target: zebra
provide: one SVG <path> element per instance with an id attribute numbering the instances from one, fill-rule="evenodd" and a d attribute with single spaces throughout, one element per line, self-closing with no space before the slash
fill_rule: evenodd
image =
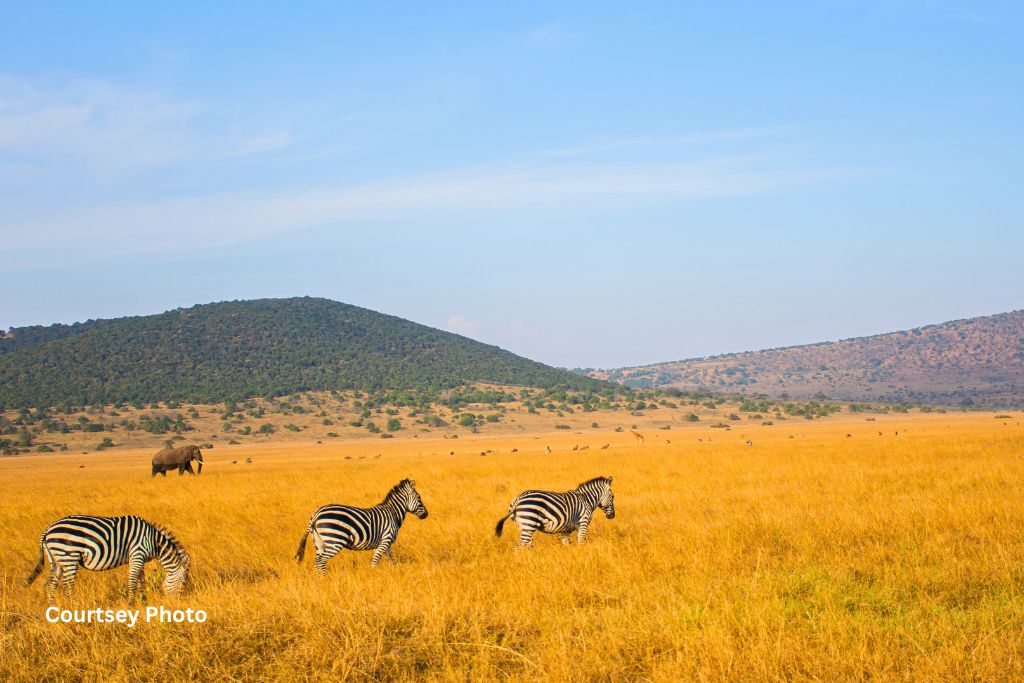
<path id="1" fill-rule="evenodd" d="M 145 563 L 156 558 L 167 574 L 162 586 L 167 594 L 181 593 L 187 583 L 191 557 L 180 542 L 166 529 L 134 515 L 113 517 L 74 515 L 55 520 L 43 533 L 39 542 L 39 561 L 26 581 L 28 586 L 41 574 L 44 564 L 44 557 L 50 561 L 51 573 L 46 583 L 47 598 L 53 604 L 58 583 L 62 585 L 63 593 L 68 599 L 72 599 L 75 577 L 80 566 L 88 570 L 101 571 L 129 564 L 128 598 L 131 602 L 140 591 Z"/>
<path id="2" fill-rule="evenodd" d="M 520 529 L 519 545 L 525 547 L 532 546 L 534 533 L 539 530 L 545 533 L 560 535 L 562 544 L 569 544 L 572 531 L 577 531 L 577 540 L 580 545 L 585 541 L 594 510 L 600 507 L 608 519 L 615 518 L 614 495 L 611 489 L 612 476 L 595 478 L 582 483 L 573 490 L 562 493 L 533 490 L 524 491 L 510 503 L 508 514 L 496 523 L 495 534 L 501 538 L 504 522 L 511 517 Z"/>
<path id="3" fill-rule="evenodd" d="M 382 503 L 370 508 L 363 508 L 334 504 L 322 506 L 312 516 L 306 531 L 301 540 L 295 558 L 300 564 L 304 557 L 307 539 L 312 532 L 316 553 L 314 561 L 315 571 L 322 576 L 326 575 L 326 563 L 342 549 L 361 550 L 375 549 L 371 565 L 377 566 L 385 554 L 394 563 L 391 548 L 408 511 L 423 520 L 429 515 L 420 495 L 416 490 L 414 480 L 404 479 L 389 491 Z"/>

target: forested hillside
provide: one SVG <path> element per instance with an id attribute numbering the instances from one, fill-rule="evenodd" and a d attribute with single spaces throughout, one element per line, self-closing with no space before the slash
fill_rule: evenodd
<path id="1" fill-rule="evenodd" d="M 214 303 L 147 316 L 95 321 L 83 324 L 11 329 L 0 342 L 0 407 L 100 404 L 124 401 L 183 401 L 206 403 L 257 396 L 274 396 L 312 390 L 347 389 L 367 390 L 398 389 L 435 392 L 475 381 L 534 387 L 598 388 L 601 382 L 534 362 L 493 346 L 377 312 L 329 300 L 308 297 Z"/>

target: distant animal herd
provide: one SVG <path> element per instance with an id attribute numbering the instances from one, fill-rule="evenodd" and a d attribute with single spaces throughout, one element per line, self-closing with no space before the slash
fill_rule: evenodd
<path id="1" fill-rule="evenodd" d="M 187 586 L 191 559 L 185 548 L 168 529 L 134 515 L 114 517 L 71 515 L 59 519 L 48 526 L 40 538 L 38 561 L 25 583 L 32 584 L 49 561 L 50 573 L 45 585 L 47 597 L 53 604 L 59 586 L 67 598 L 71 599 L 78 568 L 101 571 L 129 564 L 128 598 L 132 602 L 141 590 L 144 564 L 157 560 L 166 573 L 163 589 L 169 594 L 180 593 Z M 326 575 L 326 564 L 342 550 L 374 550 L 371 565 L 376 567 L 384 556 L 393 562 L 392 546 L 408 512 L 423 520 L 429 515 L 413 479 L 403 479 L 388 492 L 382 502 L 369 508 L 335 504 L 323 505 L 312 514 L 294 558 L 302 563 L 309 536 L 313 537 L 315 573 Z M 507 514 L 496 524 L 495 535 L 501 537 L 505 521 L 512 519 L 520 529 L 519 546 L 531 547 L 535 532 L 560 535 L 562 543 L 569 543 L 574 532 L 580 545 L 585 541 L 595 510 L 600 509 L 609 520 L 615 516 L 612 476 L 593 478 L 566 492 L 527 490 L 510 502 Z M 153 456 L 151 477 L 173 470 L 198 474 L 202 473 L 203 455 L 197 446 L 163 449 Z M 196 472 L 190 465 L 197 462 Z"/>

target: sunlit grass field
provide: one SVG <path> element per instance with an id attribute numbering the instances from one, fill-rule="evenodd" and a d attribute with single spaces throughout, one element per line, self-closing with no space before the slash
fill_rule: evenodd
<path id="1" fill-rule="evenodd" d="M 1024 420 L 1017 411 L 1004 420 L 990 414 L 885 416 L 745 427 L 742 433 L 687 426 L 636 446 L 629 434 L 590 429 L 585 435 L 542 432 L 451 440 L 405 439 L 266 444 L 209 449 L 203 476 L 149 479 L 150 450 L 17 457 L 0 459 L 0 680 L 252 680 L 857 680 L 1010 680 L 1024 675 Z M 146 565 L 149 602 L 205 610 L 206 624 L 70 625 L 45 623 L 44 576 L 28 589 L 22 583 L 36 561 L 39 535 L 52 520 L 69 513 L 140 515 L 173 530 L 193 556 L 193 591 L 175 599 L 161 594 L 159 564 Z M 330 563 L 326 580 L 313 575 L 311 550 L 300 566 L 292 558 L 312 511 L 325 502 L 373 505 L 402 477 L 413 477 L 431 515 L 423 521 L 408 516 L 394 548 L 397 562 L 370 568 L 371 553 L 344 553 Z M 527 488 L 567 489 L 595 475 L 614 475 L 617 517 L 608 521 L 598 511 L 586 546 L 562 546 L 555 537 L 538 535 L 533 550 L 517 550 L 514 524 L 497 540 L 493 527 L 517 492 Z M 122 608 L 127 568 L 104 573 L 79 572 L 74 607 Z"/>

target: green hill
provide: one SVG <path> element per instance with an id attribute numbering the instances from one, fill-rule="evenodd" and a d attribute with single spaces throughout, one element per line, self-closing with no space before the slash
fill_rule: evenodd
<path id="1" fill-rule="evenodd" d="M 368 391 L 396 389 L 436 392 L 476 381 L 545 388 L 600 389 L 606 384 L 517 356 L 500 348 L 384 314 L 329 300 L 308 297 L 213 303 L 152 315 L 44 327 L 14 328 L 0 339 L 0 407 L 101 404 L 125 401 L 179 401 L 208 403 L 258 396 L 274 396 L 309 390 L 354 389 Z"/>

